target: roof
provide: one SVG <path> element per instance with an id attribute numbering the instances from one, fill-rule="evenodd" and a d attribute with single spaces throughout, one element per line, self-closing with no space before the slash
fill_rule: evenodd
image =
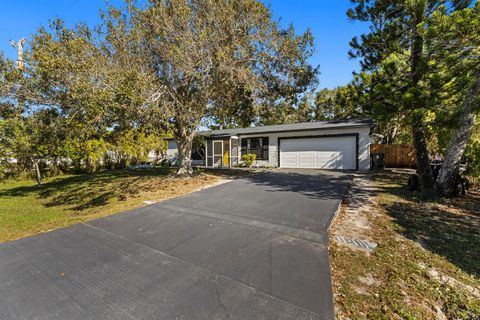
<path id="1" fill-rule="evenodd" d="M 311 130 L 334 129 L 346 128 L 373 127 L 375 123 L 370 119 L 352 119 L 348 120 L 340 120 L 324 121 L 306 122 L 290 124 L 274 125 L 261 126 L 244 128 L 237 128 L 217 130 L 205 131 L 199 132 L 198 134 L 209 136 L 222 136 L 243 135 L 250 134 L 273 133 L 277 132 L 300 131 Z"/>

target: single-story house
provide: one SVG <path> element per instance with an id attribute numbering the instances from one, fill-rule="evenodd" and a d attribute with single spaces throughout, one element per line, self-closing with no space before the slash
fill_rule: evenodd
<path id="1" fill-rule="evenodd" d="M 370 134 L 373 123 L 370 119 L 356 120 L 321 121 L 290 124 L 216 130 L 199 132 L 197 134 L 205 137 L 206 143 L 204 153 L 204 160 L 193 162 L 208 167 L 226 167 L 237 166 L 241 161 L 242 154 L 256 154 L 255 166 L 264 166 L 290 168 L 306 168 L 352 170 L 368 170 L 370 166 Z M 178 151 L 174 139 L 169 139 L 168 144 L 167 156 L 174 157 Z"/>

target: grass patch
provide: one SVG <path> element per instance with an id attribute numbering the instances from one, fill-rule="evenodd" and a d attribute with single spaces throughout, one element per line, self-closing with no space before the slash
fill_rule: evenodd
<path id="1" fill-rule="evenodd" d="M 334 279 L 336 307 L 339 319 L 480 319 L 480 194 L 476 191 L 460 199 L 442 200 L 435 202 L 422 202 L 417 195 L 405 190 L 407 175 L 402 173 L 386 173 L 374 175 L 375 182 L 380 190 L 374 210 L 368 214 L 370 226 L 367 236 L 380 244 L 377 249 L 369 254 L 333 243 L 331 247 L 332 266 Z"/>
<path id="2" fill-rule="evenodd" d="M 37 185 L 32 181 L 9 181 L 0 183 L 0 242 L 9 241 L 109 215 L 145 205 L 144 201 L 149 200 L 158 201 L 187 193 L 214 182 L 229 173 L 225 171 L 199 171 L 193 176 L 189 178 L 175 177 L 173 168 L 151 168 L 153 169 L 107 171 L 99 173 L 63 176 L 48 179 L 41 185 Z"/>

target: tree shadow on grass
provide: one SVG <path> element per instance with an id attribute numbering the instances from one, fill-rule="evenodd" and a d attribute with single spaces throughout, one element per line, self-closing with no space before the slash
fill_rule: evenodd
<path id="1" fill-rule="evenodd" d="M 387 203 L 385 207 L 387 214 L 394 218 L 396 223 L 400 226 L 399 230 L 404 236 L 417 242 L 427 250 L 444 257 L 449 261 L 468 273 L 480 277 L 480 206 L 480 194 L 476 193 L 470 194 L 464 197 L 451 200 L 442 200 L 426 202 L 421 201 L 415 194 L 407 191 L 405 187 L 407 176 L 403 175 L 377 175 L 376 179 L 384 182 L 383 192 L 399 196 L 407 201 Z"/>
<path id="2" fill-rule="evenodd" d="M 173 171 L 171 168 L 155 168 L 151 169 L 125 170 L 114 170 L 91 174 L 85 174 L 62 177 L 55 178 L 41 185 L 23 186 L 4 190 L 0 192 L 0 197 L 4 196 L 15 197 L 27 196 L 33 194 L 43 201 L 46 207 L 65 206 L 70 210 L 79 212 L 87 209 L 104 206 L 114 199 L 122 201 L 128 198 L 134 197 L 142 191 L 152 191 L 158 186 L 152 178 L 169 176 Z"/>

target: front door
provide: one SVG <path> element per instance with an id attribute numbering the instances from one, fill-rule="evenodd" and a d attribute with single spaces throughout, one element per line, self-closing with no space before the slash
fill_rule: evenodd
<path id="1" fill-rule="evenodd" d="M 213 167 L 221 167 L 223 164 L 223 141 L 221 140 L 217 140 L 219 141 L 213 141 Z"/>
<path id="2" fill-rule="evenodd" d="M 223 166 L 225 167 L 229 167 L 230 165 L 230 141 L 228 140 L 223 140 Z"/>

